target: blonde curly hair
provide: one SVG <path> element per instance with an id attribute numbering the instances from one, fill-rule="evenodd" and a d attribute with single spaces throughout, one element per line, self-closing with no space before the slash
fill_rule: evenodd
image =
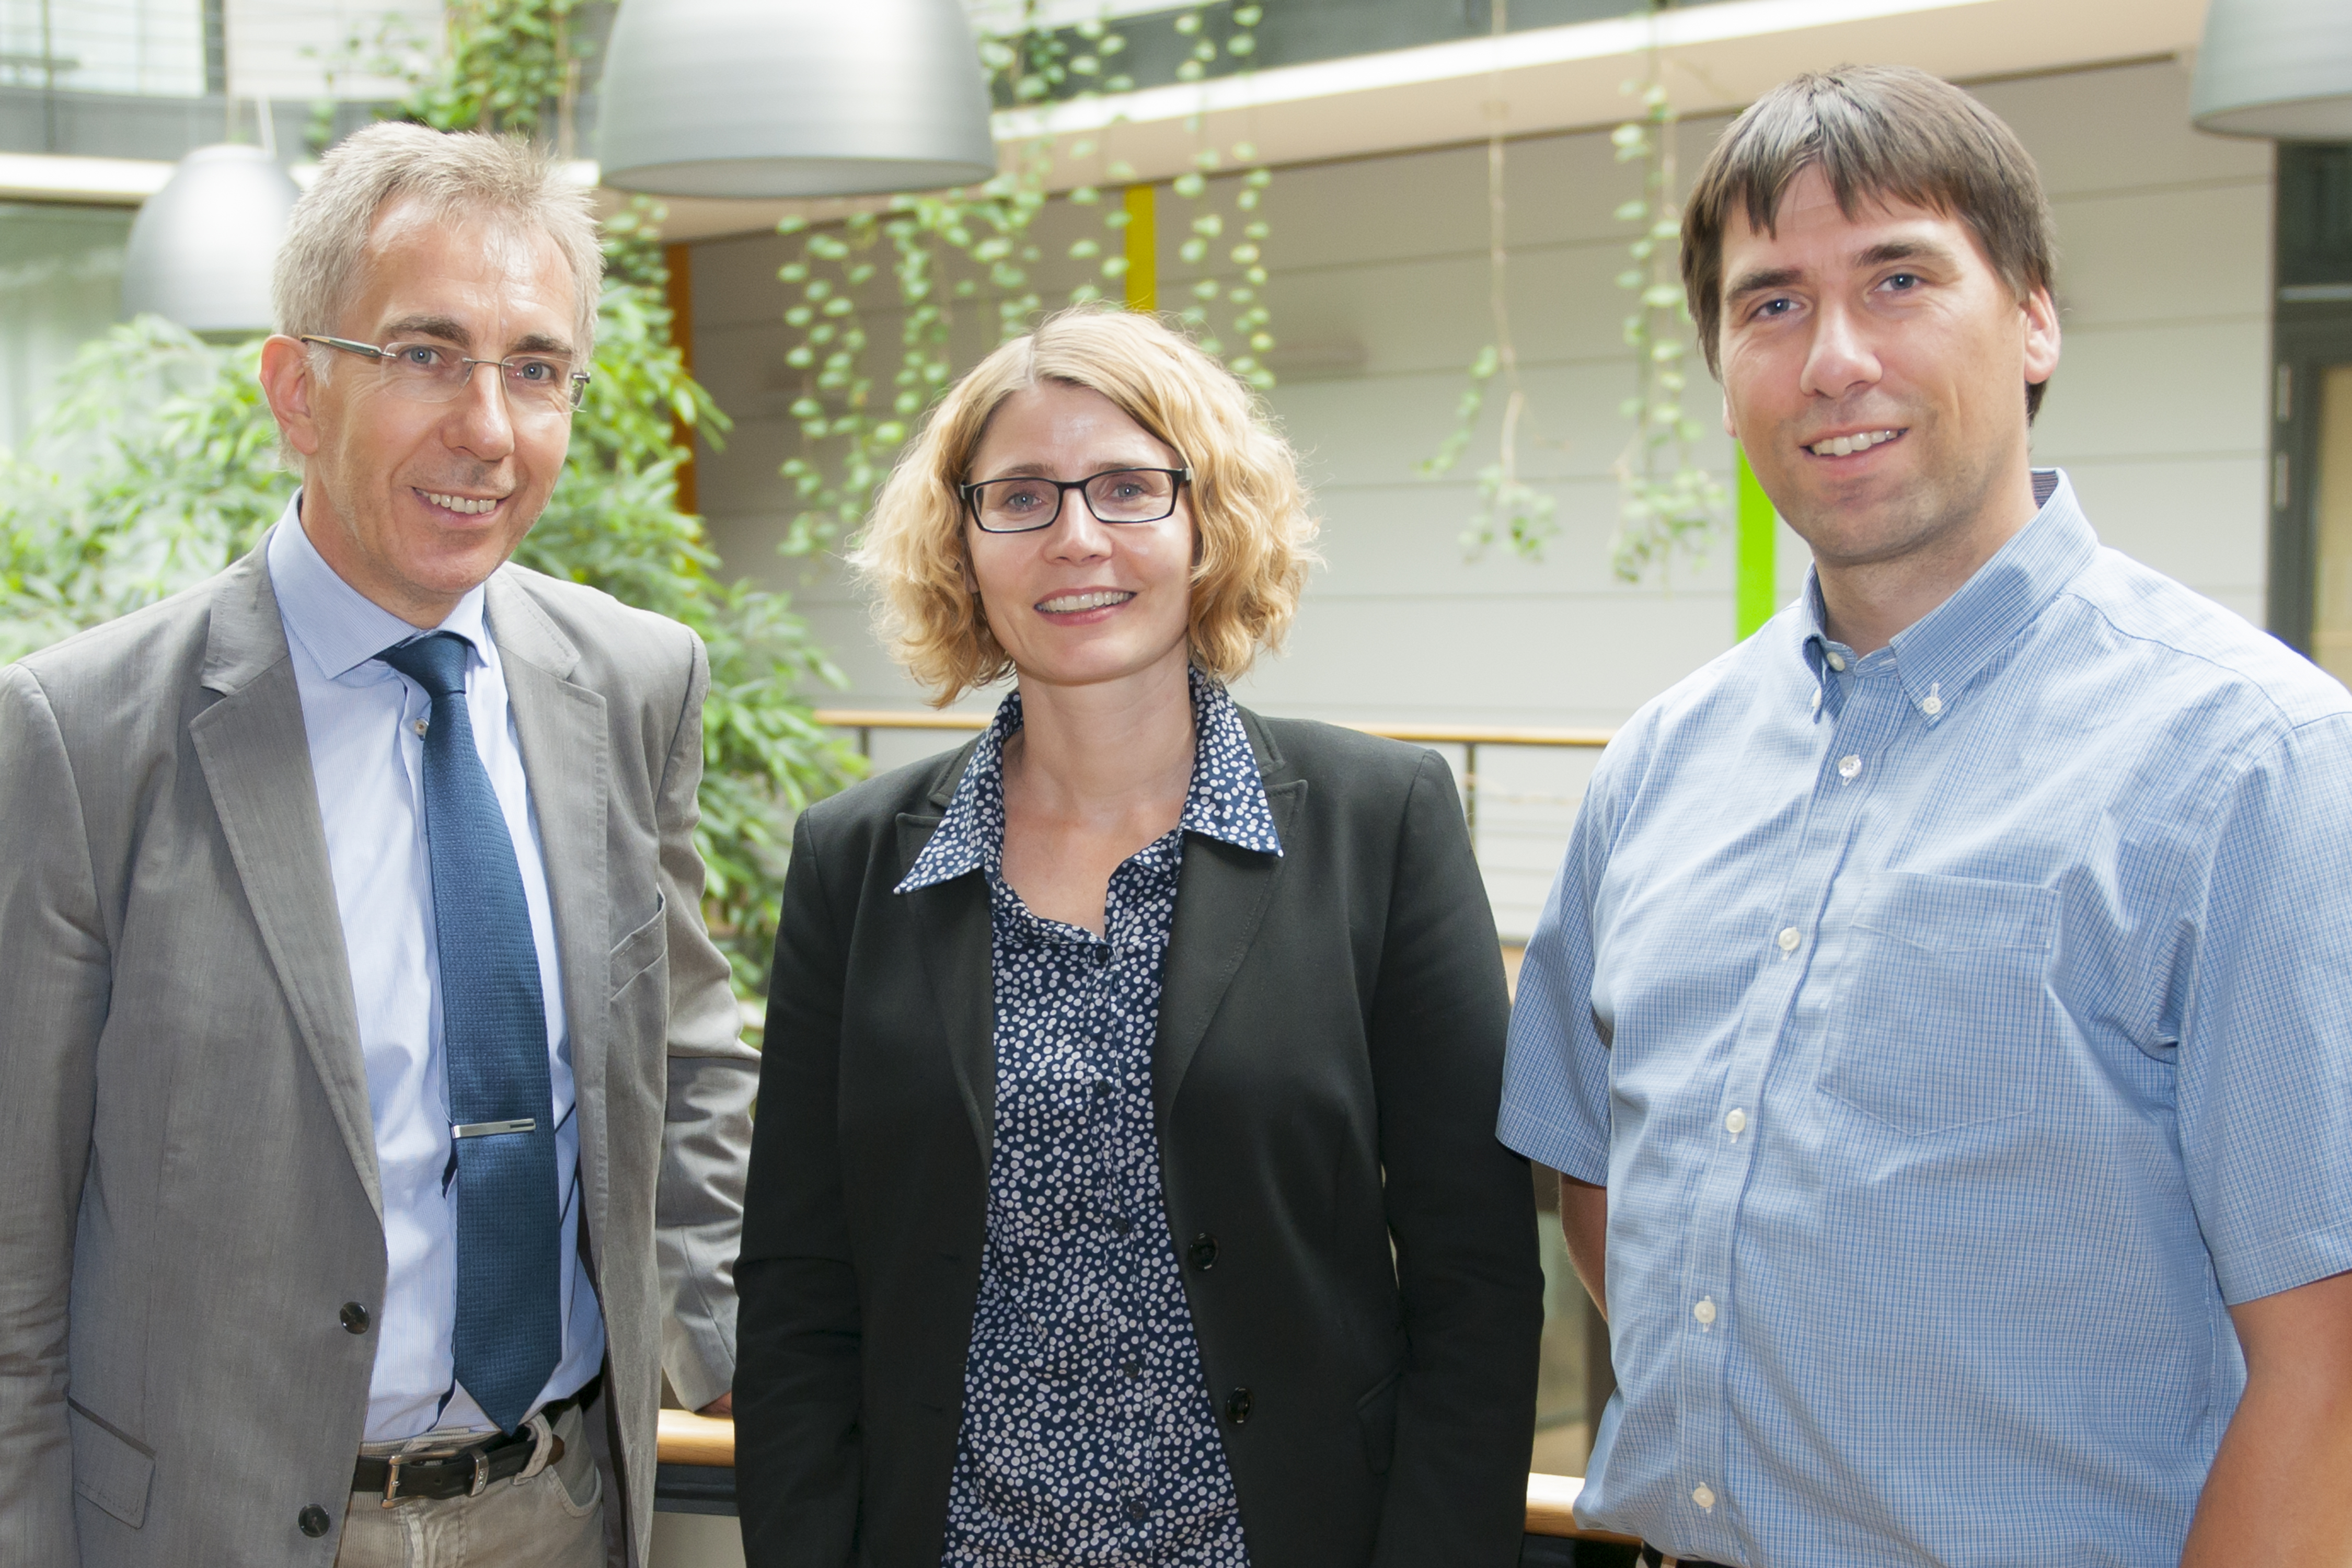
<path id="1" fill-rule="evenodd" d="M 966 576 L 965 511 L 957 489 L 994 412 L 1013 393 L 1049 382 L 1086 388 L 1103 395 L 1189 465 L 1196 549 L 1191 588 L 1189 638 L 1192 662 L 1226 682 L 1247 671 L 1261 648 L 1279 650 L 1313 563 L 1317 524 L 1297 475 L 1296 457 L 1253 392 L 1182 335 L 1150 316 L 1097 305 L 1073 307 L 1045 318 L 1030 334 L 1002 345 L 950 388 L 884 485 L 850 563 L 876 590 L 875 624 L 883 644 L 940 707 L 1011 673 L 1013 661 L 991 631 Z"/>

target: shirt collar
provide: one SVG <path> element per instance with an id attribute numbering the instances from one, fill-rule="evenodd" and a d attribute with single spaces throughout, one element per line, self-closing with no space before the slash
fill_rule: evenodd
<path id="1" fill-rule="evenodd" d="M 299 641 L 330 679 L 340 679 L 387 648 L 422 635 L 418 628 L 371 601 L 345 581 L 319 554 L 300 521 L 299 489 L 271 530 L 265 558 L 281 618 L 289 636 Z M 479 584 L 467 594 L 437 629 L 454 632 L 471 644 L 474 663 L 488 662 L 492 656 L 484 606 L 486 587 Z"/>
<path id="2" fill-rule="evenodd" d="M 1282 850 L 1255 757 L 1236 706 L 1222 684 L 1195 668 L 1188 672 L 1196 725 L 1196 757 L 1178 830 L 1215 838 L 1245 849 L 1279 856 Z M 1006 695 L 976 745 L 937 830 L 894 892 L 908 892 L 977 870 L 1001 873 L 1003 828 L 1003 747 L 1024 723 L 1018 688 Z"/>
<path id="3" fill-rule="evenodd" d="M 1817 571 L 1809 572 L 1799 626 L 1801 653 L 1826 702 L 1833 703 L 1839 693 L 1835 675 L 1892 667 L 1910 703 L 1931 724 L 1937 722 L 2001 649 L 2008 647 L 2093 560 L 2098 542 L 2063 469 L 2033 470 L 2038 513 L 1947 601 L 1893 638 L 1888 647 L 1857 660 L 1848 647 L 1828 638 Z"/>

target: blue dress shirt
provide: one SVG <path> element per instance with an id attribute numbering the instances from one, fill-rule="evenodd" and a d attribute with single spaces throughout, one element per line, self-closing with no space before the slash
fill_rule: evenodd
<path id="1" fill-rule="evenodd" d="M 1178 826 L 1123 862 L 1108 879 L 1104 934 L 1035 915 L 1003 877 L 1003 746 L 1023 725 L 1020 693 L 1009 693 L 977 746 L 940 824 L 896 892 L 981 872 L 991 889 L 996 1089 L 985 1250 L 968 1353 L 962 1420 L 950 1493 L 943 1568 L 1121 1567 L 1248 1568 L 1238 1502 L 1208 1389 L 1164 1207 L 1151 1086 L 1158 1013 L 1186 834 L 1203 834 L 1260 853 L 1281 853 L 1261 776 L 1236 709 L 1220 686 L 1192 671 L 1196 763 Z"/>
<path id="2" fill-rule="evenodd" d="M 1753 637 L 1643 708 L 1604 755 L 1521 973 L 1498 1131 L 1510 1146 L 1609 1192 L 1608 1284 L 1618 1390 L 1601 1422 L 1580 1516 L 1679 1554 L 1738 1564 L 2172 1564 L 2245 1375 L 2228 1307 L 2352 1268 L 2352 694 L 2242 619 L 2097 542 L 2062 475 L 2042 472 L 2040 514 L 1947 603 L 1866 658 L 1825 637 L 1816 586 Z"/>
<path id="3" fill-rule="evenodd" d="M 453 1377 L 451 1342 L 456 1309 L 455 1194 L 447 1181 L 451 1151 L 437 990 L 438 966 L 422 803 L 422 725 L 431 706 L 423 689 L 374 658 L 385 647 L 422 634 L 352 589 L 320 556 L 299 523 L 299 494 L 272 530 L 265 555 L 293 663 L 356 1005 L 383 1197 L 388 1268 L 365 1434 L 368 1442 L 401 1440 L 436 1429 L 492 1430 L 492 1425 Z M 539 954 L 551 1055 L 565 1279 L 562 1358 L 537 1403 L 572 1394 L 596 1373 L 604 1352 L 604 1323 L 579 1248 L 579 1131 L 553 921 L 539 837 L 499 658 L 477 586 L 441 625 L 470 643 L 466 695 L 478 746 L 516 849 Z"/>

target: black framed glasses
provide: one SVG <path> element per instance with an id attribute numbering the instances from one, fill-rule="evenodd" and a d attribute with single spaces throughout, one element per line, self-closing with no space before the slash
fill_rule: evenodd
<path id="1" fill-rule="evenodd" d="M 497 365 L 510 406 L 519 412 L 566 416 L 581 407 L 590 377 L 562 356 L 526 353 L 499 361 L 462 356 L 445 344 L 428 341 L 405 341 L 379 345 L 325 336 L 303 335 L 299 340 L 374 361 L 380 368 L 381 384 L 388 393 L 411 402 L 446 404 L 462 395 L 477 365 Z"/>
<path id="2" fill-rule="evenodd" d="M 1118 525 L 1154 522 L 1172 515 L 1180 489 L 1192 479 L 1191 468 L 1137 468 L 1108 470 L 1070 482 L 1030 476 L 961 484 L 957 489 L 974 522 L 984 531 L 1004 534 L 1046 529 L 1057 521 L 1067 491 L 1079 491 L 1090 514 L 1103 524 Z"/>

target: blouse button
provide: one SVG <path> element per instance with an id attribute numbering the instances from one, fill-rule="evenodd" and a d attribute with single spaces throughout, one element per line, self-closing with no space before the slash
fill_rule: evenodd
<path id="1" fill-rule="evenodd" d="M 1140 1523 L 1149 1517 L 1150 1508 L 1148 1500 L 1140 1497 L 1130 1499 L 1126 1505 L 1125 1510 L 1130 1521 Z"/>
<path id="2" fill-rule="evenodd" d="M 1121 1215 L 1111 1216 L 1110 1225 L 1114 1232 L 1121 1236 L 1129 1235 L 1132 1227 L 1132 1223 L 1129 1216 Z"/>

